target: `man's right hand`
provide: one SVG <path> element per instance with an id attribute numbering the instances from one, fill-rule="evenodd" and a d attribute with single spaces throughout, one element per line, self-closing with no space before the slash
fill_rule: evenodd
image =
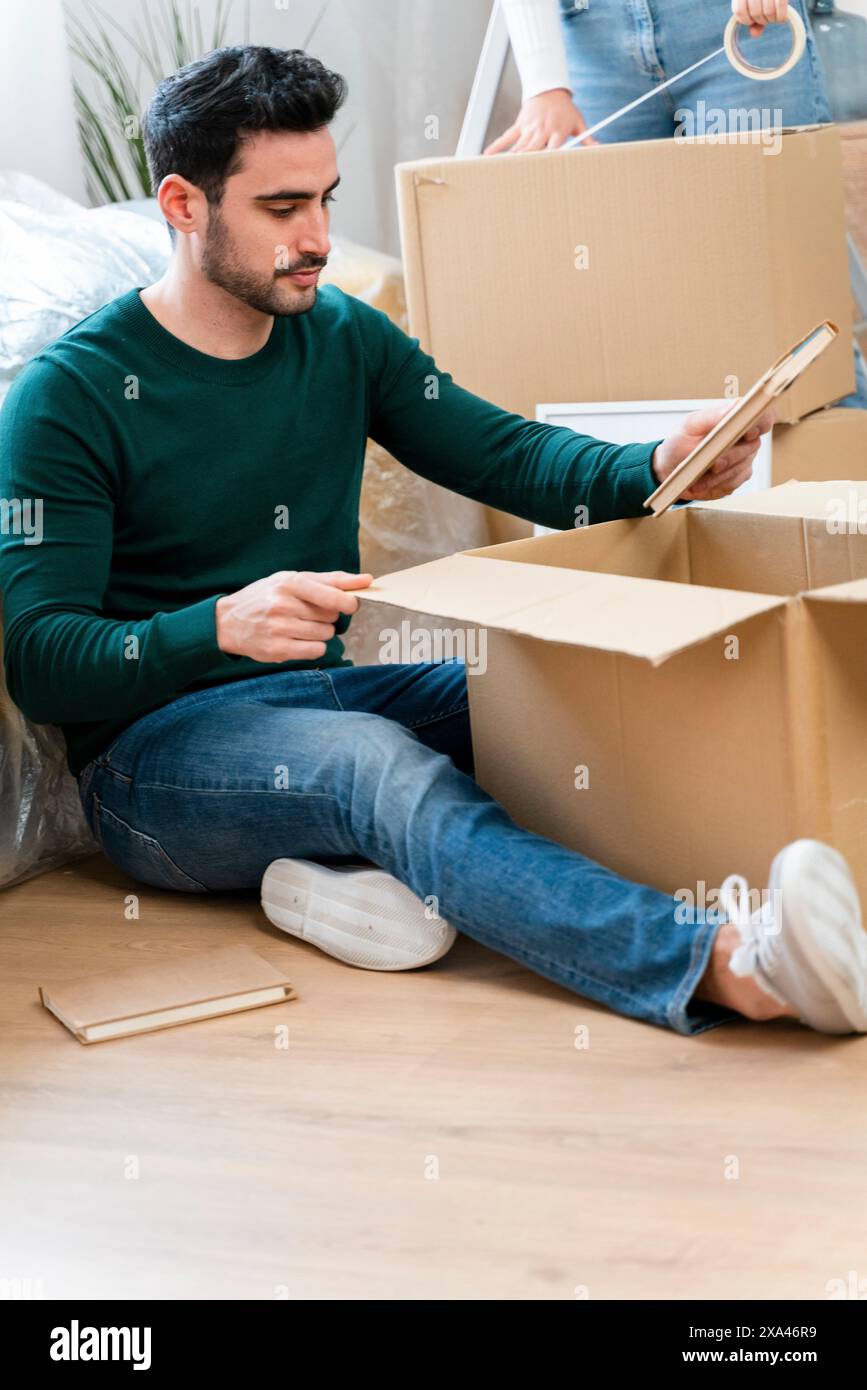
<path id="1" fill-rule="evenodd" d="M 279 571 L 254 582 L 233 594 L 220 596 L 216 604 L 216 628 L 218 645 L 225 653 L 246 656 L 260 662 L 280 663 L 291 660 L 314 660 L 325 653 L 327 641 L 332 637 L 339 614 L 355 614 L 360 600 L 348 590 L 368 587 L 373 577 L 370 573 L 290 571 Z"/>

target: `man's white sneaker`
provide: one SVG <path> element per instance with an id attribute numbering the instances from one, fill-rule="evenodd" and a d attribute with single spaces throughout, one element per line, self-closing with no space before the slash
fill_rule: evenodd
<path id="1" fill-rule="evenodd" d="M 428 965 L 446 954 L 456 939 L 456 930 L 438 917 L 429 915 L 424 903 L 398 879 L 379 868 L 331 867 L 310 860 L 285 858 L 273 861 L 264 872 L 261 888 L 261 905 L 272 924 L 314 945 L 342 962 L 361 968 L 384 971 L 406 970 Z"/>
<path id="2" fill-rule="evenodd" d="M 819 841 L 803 839 L 791 843 L 777 854 L 772 864 L 768 895 L 759 908 L 750 911 L 746 904 L 749 891 L 743 877 L 733 874 L 722 883 L 721 899 L 728 916 L 738 927 L 742 943 L 734 952 L 728 965 L 736 976 L 752 976 L 759 986 L 781 1003 L 796 1009 L 801 1022 L 819 1031 L 834 1033 L 867 1032 L 867 937 L 862 924 L 858 894 L 844 856 Z"/>

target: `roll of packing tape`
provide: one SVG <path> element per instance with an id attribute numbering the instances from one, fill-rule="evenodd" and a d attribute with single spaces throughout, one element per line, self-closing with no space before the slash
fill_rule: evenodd
<path id="1" fill-rule="evenodd" d="M 729 63 L 741 74 L 754 80 L 771 80 L 782 76 L 790 71 L 803 55 L 806 45 L 806 32 L 804 23 L 799 14 L 790 6 L 787 13 L 787 19 L 792 31 L 792 49 L 785 62 L 779 67 L 771 69 L 753 65 L 745 60 L 737 43 L 737 34 L 740 24 L 734 15 L 728 21 L 724 35 L 724 47 Z"/>

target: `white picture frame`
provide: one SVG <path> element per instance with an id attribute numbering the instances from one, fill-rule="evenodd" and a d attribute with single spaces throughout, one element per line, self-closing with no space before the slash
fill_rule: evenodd
<path id="1" fill-rule="evenodd" d="M 725 398 L 683 400 L 659 400 L 553 403 L 539 403 L 536 408 L 536 421 L 573 429 L 577 432 L 616 444 L 625 444 L 663 438 L 679 427 L 685 417 L 694 410 L 733 403 Z M 763 435 L 753 466 L 753 476 L 736 491 L 743 492 L 762 490 L 772 486 L 772 430 Z M 549 534 L 553 529 L 536 524 L 534 534 Z"/>

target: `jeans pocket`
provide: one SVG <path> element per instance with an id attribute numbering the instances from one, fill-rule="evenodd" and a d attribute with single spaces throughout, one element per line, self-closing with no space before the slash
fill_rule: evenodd
<path id="1" fill-rule="evenodd" d="M 105 854 L 113 863 L 131 876 L 155 887 L 190 892 L 208 892 L 207 887 L 185 872 L 166 851 L 157 839 L 135 829 L 107 808 L 95 792 L 92 797 L 93 830 L 96 839 Z"/>

